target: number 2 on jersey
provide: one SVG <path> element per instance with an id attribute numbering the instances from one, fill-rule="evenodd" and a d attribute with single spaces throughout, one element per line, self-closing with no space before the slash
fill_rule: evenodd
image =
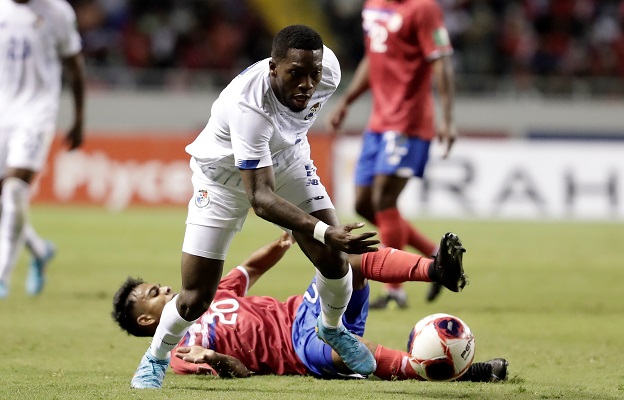
<path id="1" fill-rule="evenodd" d="M 237 311 L 239 308 L 239 304 L 236 299 L 229 298 L 231 299 L 225 299 L 213 302 L 210 306 L 208 316 L 209 317 L 208 322 L 210 324 L 218 322 L 227 325 L 235 325 L 238 315 Z"/>
<path id="2" fill-rule="evenodd" d="M 31 52 L 31 47 L 30 43 L 26 38 L 22 38 L 10 37 L 8 44 L 8 49 L 7 53 L 8 59 L 13 61 L 24 60 L 30 56 Z"/>

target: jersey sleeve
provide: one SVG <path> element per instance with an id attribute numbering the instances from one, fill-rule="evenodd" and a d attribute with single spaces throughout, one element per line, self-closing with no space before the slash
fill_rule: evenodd
<path id="1" fill-rule="evenodd" d="M 61 57 L 70 57 L 79 53 L 82 49 L 81 38 L 77 28 L 77 20 L 76 15 L 72 7 L 66 2 L 61 3 L 60 12 L 62 22 L 60 26 L 60 38 L 58 51 Z"/>
<path id="2" fill-rule="evenodd" d="M 341 71 L 339 61 L 337 57 L 333 51 L 328 47 L 324 45 L 323 54 L 323 79 L 325 80 L 327 75 L 327 83 L 334 88 L 334 90 L 338 87 L 341 81 Z"/>
<path id="3" fill-rule="evenodd" d="M 230 111 L 230 130 L 232 147 L 236 166 L 241 169 L 257 169 L 273 165 L 269 143 L 273 130 L 272 122 L 258 109 L 242 101 L 240 101 L 234 109 Z"/>
<path id="4" fill-rule="evenodd" d="M 414 14 L 414 19 L 417 35 L 417 39 L 422 50 L 423 54 L 428 61 L 434 60 L 442 56 L 452 54 L 453 50 L 450 41 L 449 35 L 444 23 L 443 13 L 440 7 L 434 1 L 430 2 L 422 2 Z"/>
<path id="5" fill-rule="evenodd" d="M 249 277 L 246 270 L 243 267 L 239 266 L 230 271 L 226 276 L 222 278 L 220 282 L 218 287 L 218 291 L 231 291 L 235 293 L 237 297 L 242 297 L 246 296 L 249 286 Z"/>

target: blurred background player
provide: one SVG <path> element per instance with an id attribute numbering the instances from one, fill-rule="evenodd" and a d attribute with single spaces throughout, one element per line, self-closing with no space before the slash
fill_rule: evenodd
<path id="1" fill-rule="evenodd" d="M 364 136 L 361 153 L 355 172 L 357 213 L 378 227 L 382 244 L 397 249 L 410 245 L 424 255 L 431 256 L 437 253 L 435 244 L 405 220 L 397 208 L 398 197 L 411 177 L 422 178 L 428 161 L 430 144 L 436 133 L 432 76 L 435 81 L 441 103 L 441 120 L 437 127 L 437 136 L 446 146 L 443 157 L 448 156 L 457 134 L 453 119 L 454 79 L 450 56 L 453 51 L 444 23 L 442 11 L 435 0 L 367 0 L 362 11 L 362 24 L 365 35 L 365 56 L 360 62 L 348 87 L 328 121 L 329 129 L 335 132 L 340 128 L 352 103 L 370 88 L 372 92 L 373 108 Z M 385 285 L 385 293 L 369 305 L 372 309 L 385 307 L 393 299 L 401 309 L 407 307 L 407 294 L 400 284 Z M 427 301 L 434 301 L 442 287 L 433 283 L 427 295 Z"/>
<path id="2" fill-rule="evenodd" d="M 226 253 L 235 234 L 242 228 L 251 207 L 259 217 L 291 231 L 305 254 L 316 268 L 316 284 L 323 308 L 316 322 L 318 335 L 336 351 L 350 368 L 358 373 L 367 374 L 375 368 L 374 356 L 342 324 L 342 317 L 352 292 L 352 273 L 345 253 L 358 254 L 375 250 L 379 240 L 371 239 L 377 232 L 351 234 L 352 230 L 362 227 L 364 223 L 341 225 L 329 196 L 316 172 L 311 156 L 307 134 L 321 108 L 335 91 L 341 79 L 340 66 L 334 53 L 325 46 L 319 33 L 305 25 L 292 25 L 284 28 L 275 36 L 270 57 L 254 64 L 243 71 L 224 89 L 212 106 L 210 118 L 205 128 L 185 150 L 191 155 L 192 182 L 195 195 L 189 202 L 185 236 L 182 248 L 182 287 L 178 297 L 166 305 L 150 346 L 141 360 L 131 383 L 132 387 L 142 389 L 160 389 L 170 359 L 169 353 L 191 326 L 211 305 L 221 277 Z"/>
<path id="3" fill-rule="evenodd" d="M 239 266 L 222 279 L 211 307 L 189 330 L 174 351 L 177 358 L 171 358 L 172 369 L 179 374 L 217 374 L 223 377 L 246 377 L 254 374 L 303 375 L 307 374 L 326 379 L 362 377 L 347 368 L 335 351 L 316 337 L 315 328 L 320 309 L 318 293 L 314 279 L 304 295 L 293 296 L 283 302 L 268 296 L 247 296 L 248 291 L 262 275 L 277 264 L 293 243 L 291 235 L 283 234 L 279 239 L 257 250 Z M 407 352 L 387 348 L 362 338 L 368 314 L 369 287 L 367 278 L 385 281 L 437 281 L 456 291 L 465 285 L 462 262 L 464 250 L 460 238 L 448 232 L 439 243 L 443 251 L 436 261 L 418 255 L 386 248 L 381 251 L 348 256 L 354 272 L 353 294 L 342 320 L 375 355 L 377 366 L 374 375 L 384 380 L 407 379 L 420 379 L 406 361 Z M 128 278 L 114 296 L 112 316 L 122 329 L 135 336 L 153 336 L 165 304 L 176 296 L 170 287 L 144 282 L 140 279 Z M 507 360 L 495 359 L 484 363 L 474 363 L 461 380 L 492 382 L 506 379 Z"/>
<path id="4" fill-rule="evenodd" d="M 0 299 L 8 296 L 11 273 L 25 243 L 33 256 L 25 288 L 30 295 L 38 295 L 44 287 L 46 266 L 56 252 L 52 243 L 39 237 L 28 221 L 31 186 L 36 175 L 44 166 L 55 131 L 62 83 L 62 61 L 71 79 L 74 102 L 74 122 L 65 138 L 70 151 L 80 146 L 83 139 L 84 63 L 81 53 L 81 38 L 76 29 L 76 16 L 70 5 L 64 0 L 0 0 L 0 176 L 2 180 L 0 224 Z"/>

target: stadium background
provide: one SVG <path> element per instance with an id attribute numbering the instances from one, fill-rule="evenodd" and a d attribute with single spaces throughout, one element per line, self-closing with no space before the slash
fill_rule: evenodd
<path id="1" fill-rule="evenodd" d="M 441 0 L 453 44 L 457 81 L 456 121 L 462 137 L 448 162 L 440 160 L 435 151 L 424 182 L 412 182 L 401 199 L 401 206 L 409 217 L 508 218 L 532 218 L 620 220 L 624 217 L 624 140 L 623 86 L 624 68 L 624 1 L 556 0 L 497 1 Z M 117 211 L 133 205 L 184 205 L 189 197 L 188 167 L 184 147 L 206 124 L 211 104 L 222 87 L 245 66 L 269 54 L 272 34 L 288 23 L 306 23 L 318 29 L 342 61 L 343 90 L 363 52 L 359 19 L 362 0 L 284 1 L 279 0 L 201 1 L 166 1 L 74 0 L 88 64 L 87 140 L 83 150 L 73 153 L 62 153 L 56 143 L 35 202 L 91 203 Z M 332 106 L 331 102 L 323 108 L 310 134 L 315 160 L 341 214 L 352 214 L 352 176 L 360 133 L 368 119 L 370 97 L 356 103 L 346 123 L 345 137 L 329 138 L 324 127 L 325 114 Z M 59 127 L 66 127 L 71 117 L 69 99 L 64 98 Z"/>

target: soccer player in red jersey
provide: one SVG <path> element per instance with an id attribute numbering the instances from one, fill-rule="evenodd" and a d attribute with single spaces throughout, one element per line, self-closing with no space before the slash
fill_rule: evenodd
<path id="1" fill-rule="evenodd" d="M 453 119 L 454 77 L 450 56 L 453 51 L 443 19 L 443 13 L 435 0 L 367 0 L 362 13 L 366 53 L 356 70 L 351 82 L 328 119 L 329 130 L 338 132 L 351 104 L 370 88 L 372 93 L 373 109 L 363 139 L 363 146 L 356 170 L 356 212 L 378 227 L 382 242 L 385 246 L 401 249 L 409 244 L 427 257 L 437 253 L 435 244 L 404 220 L 397 207 L 397 200 L 411 176 L 422 178 L 428 160 L 430 143 L 436 135 L 434 116 L 434 97 L 432 91 L 432 77 L 435 82 L 441 105 L 441 120 L 437 127 L 437 136 L 445 146 L 444 157 L 448 156 L 457 134 Z M 407 307 L 407 296 L 400 284 L 385 285 L 387 293 L 371 304 L 371 308 L 385 308 L 389 300 L 395 300 L 401 308 Z M 434 282 L 428 291 L 427 300 L 434 301 L 442 287 Z"/>
<path id="2" fill-rule="evenodd" d="M 205 374 L 226 377 L 246 377 L 252 374 L 309 375 L 324 378 L 362 377 L 347 368 L 335 351 L 316 336 L 314 323 L 320 312 L 318 291 L 314 279 L 303 295 L 289 297 L 285 302 L 266 296 L 247 296 L 247 291 L 260 277 L 277 263 L 293 243 L 291 235 L 283 234 L 279 239 L 254 252 L 250 257 L 221 280 L 213 302 L 209 309 L 190 329 L 173 351 L 176 356 L 171 358 L 171 367 L 177 374 Z M 457 235 L 445 234 L 440 246 L 446 250 L 444 257 L 434 260 L 389 248 L 359 256 L 349 256 L 354 273 L 353 294 L 342 321 L 374 353 L 377 365 L 374 375 L 382 379 L 421 379 L 408 364 L 406 352 L 390 349 L 362 338 L 368 313 L 369 288 L 367 278 L 386 282 L 425 281 L 435 280 L 447 284 L 452 291 L 465 284 L 462 262 L 464 249 Z M 128 278 L 115 295 L 113 317 L 122 329 L 135 336 L 152 336 L 157 325 L 164 305 L 176 296 L 169 287 L 146 283 L 139 279 Z M 496 359 L 483 363 L 474 363 L 461 379 L 475 381 L 494 381 L 505 379 L 507 363 L 504 359 Z"/>

